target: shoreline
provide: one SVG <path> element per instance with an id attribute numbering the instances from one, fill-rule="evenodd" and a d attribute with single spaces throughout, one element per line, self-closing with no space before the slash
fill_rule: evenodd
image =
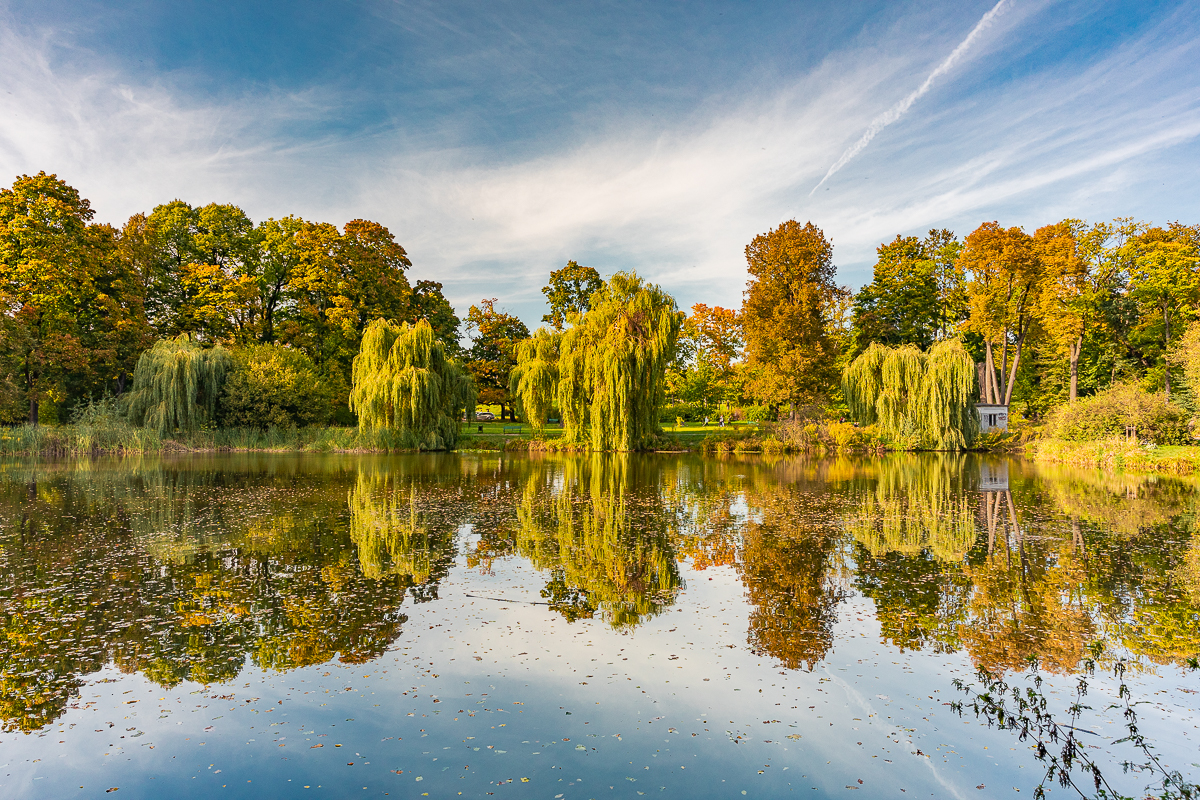
<path id="1" fill-rule="evenodd" d="M 1190 445 L 1162 446 L 1147 445 L 1121 437 L 1079 442 L 1056 439 L 1039 439 L 1026 444 L 1026 454 L 1033 462 L 1063 464 L 1073 466 L 1166 475 L 1186 476 L 1200 473 L 1200 446 Z"/>

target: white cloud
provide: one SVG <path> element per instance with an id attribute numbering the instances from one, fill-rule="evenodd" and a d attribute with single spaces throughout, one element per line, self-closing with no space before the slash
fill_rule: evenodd
<path id="1" fill-rule="evenodd" d="M 337 98 L 317 87 L 303 94 L 268 92 L 227 101 L 193 99 L 168 83 L 139 84 L 86 53 L 55 62 L 52 38 L 31 39 L 0 29 L 0 174 L 55 170 L 91 198 L 100 218 L 113 221 L 178 196 L 194 202 L 237 202 L 257 219 L 291 213 L 338 222 L 366 216 L 387 224 L 414 257 L 416 275 L 443 280 L 459 309 L 482 296 L 496 296 L 532 323 L 541 315 L 539 287 L 548 271 L 573 257 L 605 271 L 631 266 L 663 283 L 683 301 L 738 305 L 745 278 L 741 252 L 751 237 L 792 216 L 817 222 L 832 237 L 846 282 L 861 283 L 875 245 L 895 235 L 946 225 L 965 233 L 985 218 L 1032 226 L 1064 216 L 1140 215 L 1162 209 L 1164 200 L 1141 185 L 1200 134 L 1194 36 L 1170 21 L 1088 65 L 1060 64 L 1005 83 L 987 80 L 990 67 L 1033 12 L 1026 10 L 993 27 L 968 66 L 934 87 L 925 100 L 810 198 L 807 191 L 852 139 L 935 65 L 928 53 L 944 53 L 965 31 L 948 29 L 939 36 L 894 30 L 890 46 L 831 53 L 820 66 L 786 86 L 767 86 L 712 100 L 683 120 L 625 119 L 536 158 L 509 159 L 503 151 L 429 146 L 385 131 L 354 138 L 303 134 L 340 114 Z M 1172 179 L 1182 205 L 1170 218 L 1196 215 L 1197 192 L 1179 171 Z"/>

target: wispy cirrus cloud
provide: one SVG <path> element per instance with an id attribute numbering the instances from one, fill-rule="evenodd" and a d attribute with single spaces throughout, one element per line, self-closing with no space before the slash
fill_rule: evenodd
<path id="1" fill-rule="evenodd" d="M 607 272 L 632 267 L 662 283 L 683 301 L 738 305 L 745 276 L 741 251 L 750 238 L 790 217 L 814 220 L 832 237 L 844 281 L 857 285 L 868 277 L 873 247 L 897 234 L 947 226 L 965 233 L 985 218 L 1032 226 L 1067 216 L 1196 216 L 1198 193 L 1172 163 L 1194 156 L 1200 129 L 1199 92 L 1188 65 L 1197 62 L 1197 38 L 1180 17 L 1163 19 L 1114 48 L 1067 63 L 1053 61 L 998 80 L 992 75 L 1010 69 L 1014 41 L 1029 50 L 1030 29 L 1045 24 L 1043 7 L 1024 4 L 967 33 L 949 24 L 935 31 L 902 17 L 879 35 L 891 45 L 866 40 L 825 55 L 816 65 L 784 81 L 742 85 L 660 120 L 643 106 L 555 133 L 551 144 L 480 144 L 452 129 L 420 131 L 381 123 L 347 132 L 332 126 L 353 99 L 323 84 L 285 91 L 267 88 L 221 99 L 188 93 L 169 77 L 141 82 L 89 53 L 62 53 L 54 36 L 32 37 L 0 24 L 0 172 L 56 171 L 91 197 L 101 217 L 113 221 L 178 196 L 194 202 L 237 202 L 257 219 L 291 213 L 337 222 L 364 216 L 386 223 L 412 254 L 417 275 L 442 280 L 460 311 L 483 296 L 496 296 L 531 323 L 542 315 L 540 288 L 548 271 L 572 257 Z M 930 85 L 918 113 L 905 114 L 834 175 L 827 168 L 886 109 L 899 108 L 922 77 Z M 949 73 L 929 55 L 969 44 L 973 56 Z M 820 192 L 808 190 L 825 173 Z"/>
<path id="2" fill-rule="evenodd" d="M 810 196 L 831 177 L 864 149 L 876 135 L 886 127 L 894 123 L 910 109 L 916 101 L 929 92 L 935 80 L 944 75 L 963 59 L 965 55 L 1007 4 L 1009 0 L 999 0 L 979 21 L 966 37 L 925 79 L 919 87 L 911 92 L 898 103 L 874 119 L 861 138 L 842 154 L 829 168 L 823 177 L 809 193 Z"/>

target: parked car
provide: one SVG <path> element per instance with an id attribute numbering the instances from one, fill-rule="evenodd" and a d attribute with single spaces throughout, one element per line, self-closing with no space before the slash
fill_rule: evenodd
<path id="1" fill-rule="evenodd" d="M 494 413 L 486 411 L 478 411 L 475 415 L 476 421 L 485 422 L 494 421 L 496 418 Z"/>

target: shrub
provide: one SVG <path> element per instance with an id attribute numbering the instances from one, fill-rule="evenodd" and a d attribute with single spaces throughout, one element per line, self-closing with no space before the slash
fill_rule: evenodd
<path id="1" fill-rule="evenodd" d="M 771 407 L 766 405 L 750 405 L 742 408 L 741 411 L 742 416 L 746 421 L 760 423 L 774 420 L 775 415 Z"/>
<path id="2" fill-rule="evenodd" d="M 1136 430 L 1137 438 L 1160 444 L 1183 444 L 1191 441 L 1191 435 L 1187 426 L 1187 412 L 1157 393 L 1152 394 L 1133 384 L 1119 384 L 1107 390 L 1056 409 L 1048 415 L 1047 430 L 1052 437 L 1072 441 L 1088 441 L 1123 435 L 1131 428 Z"/>
<path id="3" fill-rule="evenodd" d="M 830 422 L 826 424 L 827 435 L 839 451 L 870 450 L 877 450 L 889 445 L 876 426 L 872 425 L 856 427 L 854 424 L 846 422 Z M 890 442 L 893 446 L 900 444 L 897 449 L 908 449 L 913 443 L 900 443 Z"/>
<path id="4" fill-rule="evenodd" d="M 287 428 L 327 422 L 331 416 L 333 395 L 329 382 L 322 377 L 309 357 L 301 351 L 275 345 L 256 345 L 235 352 L 233 369 L 226 380 L 220 403 L 220 422 L 225 427 L 267 428 L 271 426 Z"/>
<path id="5" fill-rule="evenodd" d="M 701 422 L 707 417 L 711 421 L 716 419 L 717 413 L 714 408 L 698 403 L 678 403 L 662 407 L 659 412 L 659 420 L 661 424 L 674 424 L 677 417 L 681 418 L 686 422 Z"/>

